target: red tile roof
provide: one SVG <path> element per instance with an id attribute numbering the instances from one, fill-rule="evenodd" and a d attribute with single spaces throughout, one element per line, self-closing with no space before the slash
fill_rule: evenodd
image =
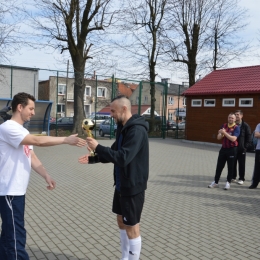
<path id="1" fill-rule="evenodd" d="M 252 66 L 228 69 L 216 70 L 212 72 L 196 83 L 194 85 L 184 92 L 184 96 L 195 95 L 212 95 L 231 94 L 254 93 L 260 93 L 260 65 L 256 66 Z"/>
<path id="2" fill-rule="evenodd" d="M 131 96 L 133 92 L 138 86 L 137 84 L 129 83 L 123 83 L 119 82 L 118 84 L 117 82 L 118 87 L 118 91 L 120 95 L 124 95 L 128 97 L 130 97 Z"/>

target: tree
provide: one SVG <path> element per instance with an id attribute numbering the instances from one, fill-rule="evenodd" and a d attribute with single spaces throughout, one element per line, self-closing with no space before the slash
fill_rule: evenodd
<path id="1" fill-rule="evenodd" d="M 19 49 L 20 42 L 19 31 L 20 27 L 19 24 L 21 17 L 21 13 L 19 12 L 19 8 L 13 3 L 15 2 L 11 0 L 9 1 L 0 0 L 0 63 L 7 62 L 12 54 Z"/>
<path id="2" fill-rule="evenodd" d="M 213 57 L 211 61 L 207 61 L 210 67 L 215 70 L 218 68 L 224 67 L 226 64 L 232 60 L 240 58 L 244 52 L 244 51 L 248 49 L 248 44 L 245 43 L 238 35 L 247 25 L 245 21 L 247 14 L 247 10 L 238 6 L 238 0 L 219 0 L 215 6 L 213 11 L 212 20 L 208 27 L 209 41 L 208 46 L 209 50 L 213 51 Z"/>
<path id="3" fill-rule="evenodd" d="M 112 0 L 72 0 L 68 1 L 56 0 L 39 0 L 34 3 L 36 9 L 40 11 L 39 13 L 33 13 L 29 15 L 33 20 L 35 29 L 40 30 L 42 34 L 47 40 L 44 44 L 46 46 L 61 50 L 61 54 L 65 51 L 69 51 L 73 66 L 75 80 L 74 87 L 74 120 L 73 133 L 82 133 L 81 124 L 84 117 L 84 102 L 83 97 L 85 89 L 85 84 L 84 80 L 85 68 L 87 60 L 96 58 L 94 53 L 100 46 L 101 41 L 96 41 L 104 29 L 111 24 L 113 13 L 109 13 L 110 4 Z"/>
<path id="4" fill-rule="evenodd" d="M 244 19 L 246 14 L 245 10 L 238 7 L 237 0 L 171 0 L 170 7 L 172 19 L 166 37 L 166 52 L 172 61 L 187 65 L 187 72 L 189 79 L 189 85 L 192 86 L 196 81 L 196 74 L 198 66 L 204 70 L 210 67 L 216 68 L 218 66 L 223 66 L 231 60 L 239 57 L 245 46 L 240 45 L 240 40 L 236 37 L 236 33 L 241 31 L 245 26 Z M 212 52 L 215 54 L 212 60 Z"/>
<path id="5" fill-rule="evenodd" d="M 214 5 L 214 0 L 171 0 L 170 6 L 171 14 L 170 12 L 171 19 L 169 23 L 168 31 L 165 39 L 166 45 L 165 50 L 168 55 L 173 62 L 178 62 L 186 65 L 188 73 L 189 79 L 189 85 L 191 86 L 195 83 L 195 79 L 197 66 L 197 57 L 198 53 L 202 50 L 208 40 L 208 36 L 205 35 L 206 30 L 211 18 L 211 13 L 213 9 Z"/>
<path id="6" fill-rule="evenodd" d="M 120 46 L 130 54 L 132 59 L 134 59 L 134 67 L 139 69 L 143 78 L 145 74 L 149 78 L 151 89 L 150 88 L 151 97 L 151 118 L 154 119 L 155 103 L 156 102 L 155 95 L 155 89 L 156 69 L 159 56 L 162 55 L 162 37 L 164 28 L 166 8 L 168 0 L 134 0 L 130 1 L 126 1 L 124 8 L 123 6 L 124 14 L 124 19 L 121 25 L 121 32 L 124 33 L 124 41 Z"/>

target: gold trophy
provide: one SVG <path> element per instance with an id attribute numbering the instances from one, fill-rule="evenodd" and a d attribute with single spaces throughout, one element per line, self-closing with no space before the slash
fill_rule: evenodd
<path id="1" fill-rule="evenodd" d="M 92 130 L 93 130 L 95 126 L 95 122 L 91 119 L 84 119 L 82 122 L 82 128 L 85 134 L 89 137 L 94 138 L 93 133 L 92 135 Z M 97 153 L 94 153 L 96 152 L 91 150 L 90 153 L 89 158 L 89 162 L 87 163 L 92 164 L 99 162 L 98 161 L 98 157 Z"/>

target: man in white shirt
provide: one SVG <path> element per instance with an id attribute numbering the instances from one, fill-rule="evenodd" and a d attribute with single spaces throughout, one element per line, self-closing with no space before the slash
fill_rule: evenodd
<path id="1" fill-rule="evenodd" d="M 40 146 L 50 146 L 62 144 L 66 144 L 78 146 L 85 146 L 86 141 L 74 135 L 67 137 L 60 137 L 38 136 L 31 135 L 22 125 L 29 120 L 35 113 L 35 98 L 29 94 L 25 93 L 19 93 L 14 96 L 12 103 L 12 109 L 13 113 L 12 118 L 0 125 L 0 213 L 2 221 L 2 227 L 0 239 L 0 260 L 30 260 L 25 248 L 26 240 L 26 231 L 24 225 L 25 195 L 29 181 L 31 168 L 43 177 L 48 184 L 47 189 L 51 190 L 55 188 L 56 184 L 47 172 L 33 150 L 33 145 Z"/>

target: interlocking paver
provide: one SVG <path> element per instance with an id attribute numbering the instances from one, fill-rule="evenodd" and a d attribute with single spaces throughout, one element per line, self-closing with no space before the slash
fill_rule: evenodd
<path id="1" fill-rule="evenodd" d="M 246 180 L 244 185 L 231 184 L 231 190 L 223 191 L 227 170 L 223 170 L 219 189 L 208 189 L 207 186 L 213 181 L 219 147 L 168 138 L 166 139 L 150 139 L 150 173 L 144 208 L 141 221 L 142 249 L 141 260 L 206 259 L 260 259 L 259 243 L 260 239 L 258 228 L 260 224 L 259 189 L 252 190 L 248 189 L 252 175 L 254 163 L 254 154 L 248 153 L 246 164 Z M 111 211 L 113 192 L 113 164 L 81 165 L 77 162 L 78 157 L 87 152 L 85 148 L 81 149 L 74 147 L 60 146 L 42 148 L 34 147 L 36 153 L 49 172 L 57 182 L 57 188 L 53 191 L 46 191 L 44 180 L 32 171 L 31 179 L 26 197 L 26 209 L 27 249 L 31 260 L 39 260 L 43 259 L 54 260 L 107 260 L 120 258 L 120 247 L 119 234 L 115 216 Z M 104 139 L 99 141 L 103 145 L 110 146 L 113 140 Z"/>

